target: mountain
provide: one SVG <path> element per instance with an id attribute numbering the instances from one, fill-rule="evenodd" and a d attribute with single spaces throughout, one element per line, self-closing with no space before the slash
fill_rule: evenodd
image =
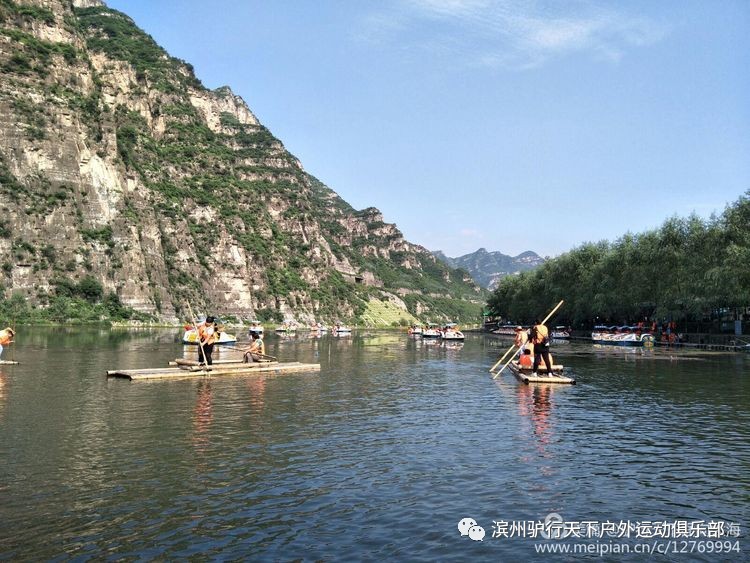
<path id="1" fill-rule="evenodd" d="M 438 250 L 439 251 L 433 251 L 433 255 L 441 261 L 447 265 L 452 268 L 456 268 L 455 259 L 447 256 L 442 251 Z"/>
<path id="2" fill-rule="evenodd" d="M 240 318 L 356 321 L 374 324 L 419 319 L 476 319 L 487 294 L 464 272 L 448 268 L 423 247 L 411 243 L 374 208 L 355 210 L 326 185 L 309 174 L 228 86 L 209 91 L 195 76 L 190 64 L 170 56 L 127 16 L 95 0 L 0 0 L 0 279 L 3 298 L 21 300 L 28 312 L 53 311 L 59 321 L 75 316 L 85 301 L 136 311 L 148 317 L 170 321 L 189 318 L 189 309 Z M 373 313 L 385 304 L 393 312 L 389 318 Z"/>
<path id="3" fill-rule="evenodd" d="M 434 251 L 433 255 L 450 267 L 466 270 L 479 285 L 490 290 L 494 289 L 502 277 L 525 271 L 532 270 L 543 264 L 545 260 L 532 251 L 526 251 L 513 258 L 500 252 L 488 252 L 483 247 L 473 253 L 456 258 L 447 257 L 442 251 Z"/>

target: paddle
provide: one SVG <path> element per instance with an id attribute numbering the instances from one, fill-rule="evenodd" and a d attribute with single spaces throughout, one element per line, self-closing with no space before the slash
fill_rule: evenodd
<path id="1" fill-rule="evenodd" d="M 233 344 L 214 344 L 217 346 L 235 349 L 233 350 L 241 351 L 245 352 L 248 350 L 240 349 L 242 350 L 237 350 L 237 346 L 240 346 L 246 343 L 237 343 Z M 253 352 L 253 354 L 263 358 L 268 359 L 272 361 L 279 361 L 276 357 L 270 355 Z"/>
<path id="2" fill-rule="evenodd" d="M 205 351 L 203 343 L 200 337 L 200 332 L 198 328 L 197 320 L 192 311 L 190 303 L 187 303 L 190 315 L 192 319 L 193 325 L 196 331 L 198 340 L 198 345 L 200 346 L 201 356 L 203 360 L 202 364 L 205 372 L 209 371 L 206 361 Z"/>
<path id="3" fill-rule="evenodd" d="M 251 354 L 267 360 L 275 362 L 279 360 L 276 357 L 256 352 L 252 352 Z"/>
<path id="4" fill-rule="evenodd" d="M 540 324 L 545 324 L 557 310 L 561 307 L 564 302 L 562 299 L 544 319 Z M 518 349 L 514 355 L 511 358 L 493 377 L 495 380 L 497 377 L 509 364 L 518 352 Z M 518 348 L 519 350 L 523 347 L 519 346 Z M 511 349 L 516 346 L 515 345 L 511 347 Z"/>

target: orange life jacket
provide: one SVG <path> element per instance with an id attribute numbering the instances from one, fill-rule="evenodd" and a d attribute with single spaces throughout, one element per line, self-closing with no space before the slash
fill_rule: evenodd
<path id="1" fill-rule="evenodd" d="M 213 324 L 208 325 L 204 322 L 198 326 L 198 332 L 199 340 L 204 344 L 209 345 L 215 343 L 215 338 L 216 332 Z"/>

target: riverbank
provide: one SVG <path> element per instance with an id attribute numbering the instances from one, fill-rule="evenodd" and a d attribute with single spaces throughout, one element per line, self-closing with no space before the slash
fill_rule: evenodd
<path id="1" fill-rule="evenodd" d="M 654 346 L 670 348 L 701 349 L 701 350 L 735 352 L 750 352 L 750 346 L 743 336 L 707 334 L 682 334 L 683 341 L 677 342 L 665 342 L 658 340 L 653 343 Z M 590 332 L 580 331 L 574 331 L 569 340 L 581 342 L 591 342 L 591 336 Z M 501 335 L 490 333 L 484 333 L 489 336 L 511 340 L 513 337 L 510 335 Z M 463 332 L 473 332 L 468 329 Z M 479 330 L 475 332 L 485 332 Z"/>

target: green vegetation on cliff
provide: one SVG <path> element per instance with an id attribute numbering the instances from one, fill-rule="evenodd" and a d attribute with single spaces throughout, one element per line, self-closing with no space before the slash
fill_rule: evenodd
<path id="1" fill-rule="evenodd" d="M 326 320 L 402 322 L 395 312 L 376 314 L 371 304 L 381 300 L 408 319 L 477 321 L 484 296 L 463 271 L 450 269 L 420 247 L 407 243 L 396 227 L 385 222 L 377 209 L 355 210 L 327 186 L 304 171 L 299 162 L 226 86 L 210 92 L 199 83 L 190 65 L 171 56 L 125 14 L 105 7 L 73 8 L 68 0 L 51 0 L 40 7 L 0 0 L 0 37 L 9 48 L 0 47 L 0 63 L 5 79 L 0 86 L 0 106 L 8 116 L 0 125 L 13 144 L 0 150 L 0 211 L 1 307 L 18 307 L 21 294 L 27 300 L 26 316 L 35 319 L 72 319 L 133 318 L 136 313 L 116 305 L 123 301 L 146 313 L 172 319 L 186 314 L 185 304 L 227 316 L 279 320 L 288 315 Z M 102 294 L 92 296 L 86 287 L 93 279 L 102 287 Z M 40 24 L 60 27 L 59 33 L 39 32 Z"/>
<path id="2" fill-rule="evenodd" d="M 11 0 L 0 0 L 0 23 L 9 23 L 14 19 L 19 19 L 23 20 L 28 19 L 41 21 L 49 25 L 54 24 L 54 15 L 51 10 L 40 6 L 33 6 L 24 4 L 20 4 Z"/>
<path id="3" fill-rule="evenodd" d="M 63 276 L 53 280 L 54 293 L 44 296 L 44 300 L 39 306 L 31 304 L 21 293 L 15 292 L 8 298 L 3 298 L 0 291 L 0 319 L 7 323 L 35 324 L 52 323 L 68 323 L 75 322 L 94 323 L 120 321 L 140 321 L 145 322 L 154 320 L 151 315 L 141 313 L 123 305 L 115 293 L 105 293 L 100 283 L 93 276 L 87 276 L 77 283 Z"/>
<path id="4" fill-rule="evenodd" d="M 172 57 L 154 41 L 152 37 L 139 29 L 129 17 L 122 13 L 105 7 L 93 7 L 75 9 L 79 29 L 85 34 L 87 47 L 91 50 L 106 53 L 111 59 L 127 61 L 135 68 L 137 79 L 148 79 L 154 88 L 167 92 L 178 92 L 180 85 L 201 86 L 193 74 L 192 66 Z M 189 71 L 184 73 L 180 72 L 181 68 Z"/>

